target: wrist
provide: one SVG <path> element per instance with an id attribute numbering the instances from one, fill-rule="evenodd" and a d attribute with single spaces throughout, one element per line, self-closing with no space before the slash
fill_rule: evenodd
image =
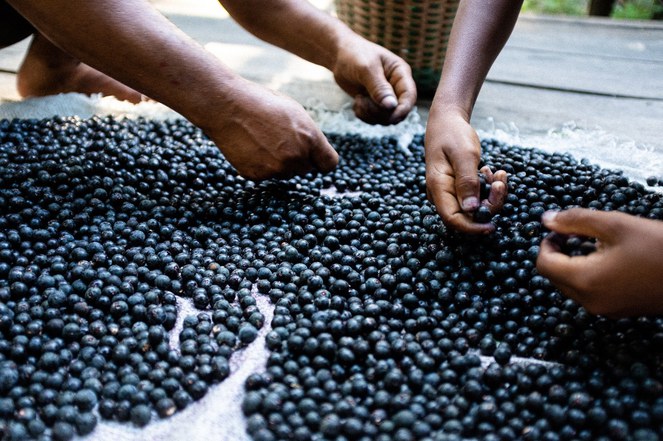
<path id="1" fill-rule="evenodd" d="M 210 133 L 229 123 L 233 116 L 240 113 L 246 102 L 242 97 L 251 86 L 249 81 L 233 73 L 229 72 L 228 74 L 201 89 L 191 93 L 192 99 L 186 104 L 187 110 L 181 113 L 193 124 L 200 128 L 206 133 Z"/>
<path id="2" fill-rule="evenodd" d="M 455 102 L 446 102 L 442 100 L 435 100 L 431 106 L 429 114 L 429 119 L 436 121 L 449 118 L 454 119 L 459 118 L 468 123 L 470 122 L 472 110 L 466 106 L 461 105 Z"/>
<path id="3" fill-rule="evenodd" d="M 320 34 L 325 35 L 317 41 L 319 46 L 316 52 L 317 60 L 309 60 L 324 67 L 333 72 L 339 60 L 340 55 L 345 48 L 357 48 L 358 46 L 356 39 L 361 37 L 356 34 L 345 24 L 338 19 L 335 23 L 330 23 L 326 28 L 321 30 Z"/>

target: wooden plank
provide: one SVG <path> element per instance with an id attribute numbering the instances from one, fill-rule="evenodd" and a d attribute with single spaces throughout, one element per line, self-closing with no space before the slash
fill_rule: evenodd
<path id="1" fill-rule="evenodd" d="M 634 22 L 605 19 L 579 19 L 521 16 L 511 37 L 489 73 L 488 79 L 510 83 L 519 83 L 531 86 L 590 92 L 601 94 L 630 96 L 663 99 L 663 76 L 659 74 L 663 69 L 663 25 L 655 22 Z"/>
<path id="2" fill-rule="evenodd" d="M 601 94 L 658 99 L 663 99 L 663 61 L 635 60 L 628 60 L 617 58 L 609 58 L 598 55 L 582 54 L 572 54 L 541 50 L 512 48 L 501 53 L 487 77 L 493 81 L 512 82 L 538 87 L 563 89 L 573 91 L 583 91 Z"/>
<path id="3" fill-rule="evenodd" d="M 479 94 L 472 118 L 472 124 L 479 129 L 488 130 L 493 124 L 504 125 L 514 125 L 522 137 L 545 135 L 549 130 L 558 129 L 566 124 L 571 123 L 589 130 L 605 131 L 607 136 L 614 138 L 615 142 L 632 142 L 638 145 L 646 145 L 654 149 L 663 157 L 663 137 L 661 137 L 661 121 L 663 121 L 663 102 L 587 95 L 490 83 L 486 83 Z"/>
<path id="4" fill-rule="evenodd" d="M 512 48 L 525 48 L 535 50 L 545 50 L 568 53 L 642 60 L 652 60 L 663 61 L 663 24 L 655 21 L 630 21 L 592 18 L 574 19 L 521 15 L 511 36 L 505 47 L 504 51 L 508 51 Z"/>

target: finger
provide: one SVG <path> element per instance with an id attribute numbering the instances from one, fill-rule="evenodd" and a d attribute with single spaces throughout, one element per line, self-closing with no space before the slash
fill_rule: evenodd
<path id="1" fill-rule="evenodd" d="M 506 198 L 507 193 L 507 189 L 505 184 L 500 180 L 495 180 L 491 185 L 488 197 L 489 198 L 481 203 L 487 206 L 490 210 L 492 214 L 499 212 L 503 206 Z"/>
<path id="2" fill-rule="evenodd" d="M 363 95 L 356 95 L 354 99 L 353 108 L 355 115 L 363 121 L 369 124 L 380 124 L 385 125 L 389 124 L 392 116 L 392 111 L 379 106 L 368 97 Z"/>
<path id="3" fill-rule="evenodd" d="M 390 123 L 395 124 L 403 120 L 412 110 L 416 104 L 417 96 L 417 92 L 416 85 L 412 77 L 410 67 L 404 62 L 398 64 L 393 70 L 389 71 L 387 77 L 395 92 L 398 102 L 397 107 L 393 110 Z"/>
<path id="4" fill-rule="evenodd" d="M 450 161 L 455 173 L 455 181 L 456 195 L 458 200 L 458 204 L 464 212 L 471 212 L 477 209 L 480 204 L 479 194 L 480 186 L 480 181 L 476 171 L 478 164 L 478 158 L 471 154 L 464 151 L 457 157 L 450 156 Z"/>
<path id="5" fill-rule="evenodd" d="M 473 222 L 470 215 L 462 211 L 455 196 L 452 194 L 441 190 L 440 187 L 433 184 L 432 189 L 428 192 L 429 198 L 435 206 L 437 211 L 445 225 L 451 228 L 465 233 L 474 234 L 487 234 L 494 231 L 494 225 L 489 223 L 485 224 L 479 224 Z"/>
<path id="6" fill-rule="evenodd" d="M 485 176 L 487 184 L 488 183 L 492 183 L 494 180 L 494 176 L 492 171 L 490 167 L 489 166 L 485 166 L 480 169 L 480 172 Z"/>
<path id="7" fill-rule="evenodd" d="M 542 241 L 541 247 L 537 261 L 537 271 L 542 275 L 548 278 L 562 294 L 579 302 L 581 296 L 577 290 L 570 285 L 563 274 L 558 274 L 555 272 L 547 272 L 544 274 L 547 268 L 543 268 L 544 264 L 539 265 L 540 260 L 542 255 L 548 256 L 551 253 L 559 253 L 559 246 L 547 238 Z"/>
<path id="8" fill-rule="evenodd" d="M 325 136 L 320 132 L 318 136 L 317 142 L 314 143 L 310 153 L 310 161 L 315 169 L 321 172 L 328 172 L 334 169 L 338 165 L 339 159 L 338 154 L 327 140 Z"/>
<path id="9" fill-rule="evenodd" d="M 571 257 L 561 252 L 559 246 L 553 243 L 549 238 L 545 238 L 541 243 L 539 253 L 537 257 L 536 266 L 539 273 L 548 278 L 551 282 L 557 286 L 563 286 L 575 289 L 584 276 L 589 273 L 590 267 L 587 256 L 577 256 Z"/>
<path id="10" fill-rule="evenodd" d="M 624 214 L 614 212 L 610 213 L 580 208 L 572 208 L 572 209 L 561 211 L 551 211 L 545 212 L 542 216 L 542 221 L 545 226 L 551 230 L 564 234 L 574 234 L 599 238 L 605 241 L 617 236 L 613 233 L 618 226 L 620 215 L 628 216 Z"/>
<path id="11" fill-rule="evenodd" d="M 499 181 L 503 182 L 507 187 L 508 183 L 508 175 L 506 171 L 502 170 L 497 170 L 499 171 L 495 172 L 493 176 L 494 180 L 493 182 L 495 181 Z"/>
<path id="12" fill-rule="evenodd" d="M 397 107 L 392 111 L 388 121 L 389 124 L 397 124 L 404 120 L 408 116 L 412 110 L 414 106 L 407 104 L 403 104 L 399 103 Z"/>
<path id="13" fill-rule="evenodd" d="M 564 270 L 571 266 L 570 257 L 560 252 L 560 248 L 549 239 L 545 238 L 541 243 L 539 253 L 537 257 L 536 264 L 537 271 L 542 275 L 548 278 L 553 284 L 564 283 Z"/>
<path id="14" fill-rule="evenodd" d="M 396 108 L 399 102 L 395 92 L 392 86 L 386 77 L 383 69 L 369 70 L 364 86 L 371 99 L 380 106 L 385 109 L 392 110 Z"/>
<path id="15" fill-rule="evenodd" d="M 358 118 L 369 124 L 391 125 L 401 122 L 409 113 L 412 107 L 399 104 L 395 109 L 387 109 L 377 104 L 369 97 L 362 95 L 356 95 L 353 104 L 353 111 Z"/>

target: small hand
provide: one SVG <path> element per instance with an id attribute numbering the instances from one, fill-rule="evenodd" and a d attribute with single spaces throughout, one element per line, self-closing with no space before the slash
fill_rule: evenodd
<path id="1" fill-rule="evenodd" d="M 489 167 L 483 167 L 481 170 L 490 186 L 489 198 L 480 202 L 480 180 L 477 173 L 481 155 L 480 140 L 472 127 L 460 114 L 449 112 L 437 114 L 430 115 L 425 137 L 426 182 L 429 199 L 433 202 L 445 225 L 460 231 L 473 234 L 486 234 L 494 230 L 494 225 L 487 223 L 477 223 L 473 221 L 472 214 L 481 204 L 487 206 L 493 214 L 501 210 L 507 191 L 507 173 L 501 169 L 493 174 Z"/>
<path id="2" fill-rule="evenodd" d="M 606 212 L 576 208 L 565 211 L 545 213 L 542 219 L 545 226 L 555 232 L 563 234 L 576 234 L 597 238 L 597 251 L 587 255 L 570 257 L 560 252 L 560 247 L 548 238 L 543 240 L 537 262 L 537 269 L 560 289 L 562 293 L 580 303 L 591 313 L 616 317 L 658 314 L 663 313 L 663 222 L 633 216 L 618 212 Z"/>
<path id="3" fill-rule="evenodd" d="M 331 171 L 338 163 L 338 155 L 303 107 L 293 100 L 245 80 L 240 79 L 228 106 L 211 119 L 216 125 L 207 124 L 203 129 L 216 144 L 242 177 L 253 180 L 262 180 L 272 178 L 286 178 L 316 170 L 323 172 Z"/>
<path id="4" fill-rule="evenodd" d="M 415 104 L 417 97 L 416 88 L 409 65 L 402 59 L 386 49 L 355 34 L 350 34 L 347 41 L 341 44 L 332 71 L 336 81 L 343 90 L 355 99 L 353 109 L 357 117 L 368 123 L 388 125 L 400 122 L 409 114 Z"/>

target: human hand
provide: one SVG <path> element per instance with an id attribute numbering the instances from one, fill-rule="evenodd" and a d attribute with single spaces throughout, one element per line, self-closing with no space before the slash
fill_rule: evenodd
<path id="1" fill-rule="evenodd" d="M 621 317 L 639 315 L 650 315 L 663 313 L 663 222 L 629 215 L 619 212 L 606 212 L 575 208 L 560 212 L 545 212 L 542 218 L 544 225 L 555 232 L 563 234 L 575 234 L 597 238 L 597 250 L 585 256 L 568 256 L 560 252 L 560 247 L 549 238 L 543 239 L 537 261 L 537 270 L 558 287 L 562 293 L 583 305 L 588 312 L 613 317 Z"/>
<path id="2" fill-rule="evenodd" d="M 335 61 L 331 69 L 338 84 L 344 91 L 354 98 L 353 110 L 357 117 L 368 123 L 388 125 L 400 122 L 410 113 L 417 99 L 416 86 L 412 77 L 411 68 L 405 61 L 388 50 L 353 33 L 347 36 L 345 41 L 340 44 Z"/>
<path id="3" fill-rule="evenodd" d="M 253 180 L 262 180 L 272 178 L 287 178 L 314 170 L 325 172 L 332 170 L 338 163 L 338 155 L 303 107 L 294 100 L 253 83 L 239 78 L 238 83 L 234 88 L 228 104 L 206 124 L 198 124 L 216 144 L 242 177 Z"/>
<path id="4" fill-rule="evenodd" d="M 482 167 L 481 172 L 485 177 L 486 183 L 491 184 L 488 198 L 480 201 L 480 181 L 477 171 L 480 162 L 481 152 L 480 140 L 466 118 L 457 112 L 437 112 L 433 109 L 430 114 L 425 136 L 426 180 L 428 197 L 436 207 L 445 225 L 460 231 L 473 234 L 486 234 L 494 230 L 494 225 L 490 223 L 475 223 L 471 214 L 481 205 L 488 207 L 492 214 L 501 210 L 507 191 L 507 175 L 505 171 L 499 170 L 493 174 L 489 167 Z"/>

